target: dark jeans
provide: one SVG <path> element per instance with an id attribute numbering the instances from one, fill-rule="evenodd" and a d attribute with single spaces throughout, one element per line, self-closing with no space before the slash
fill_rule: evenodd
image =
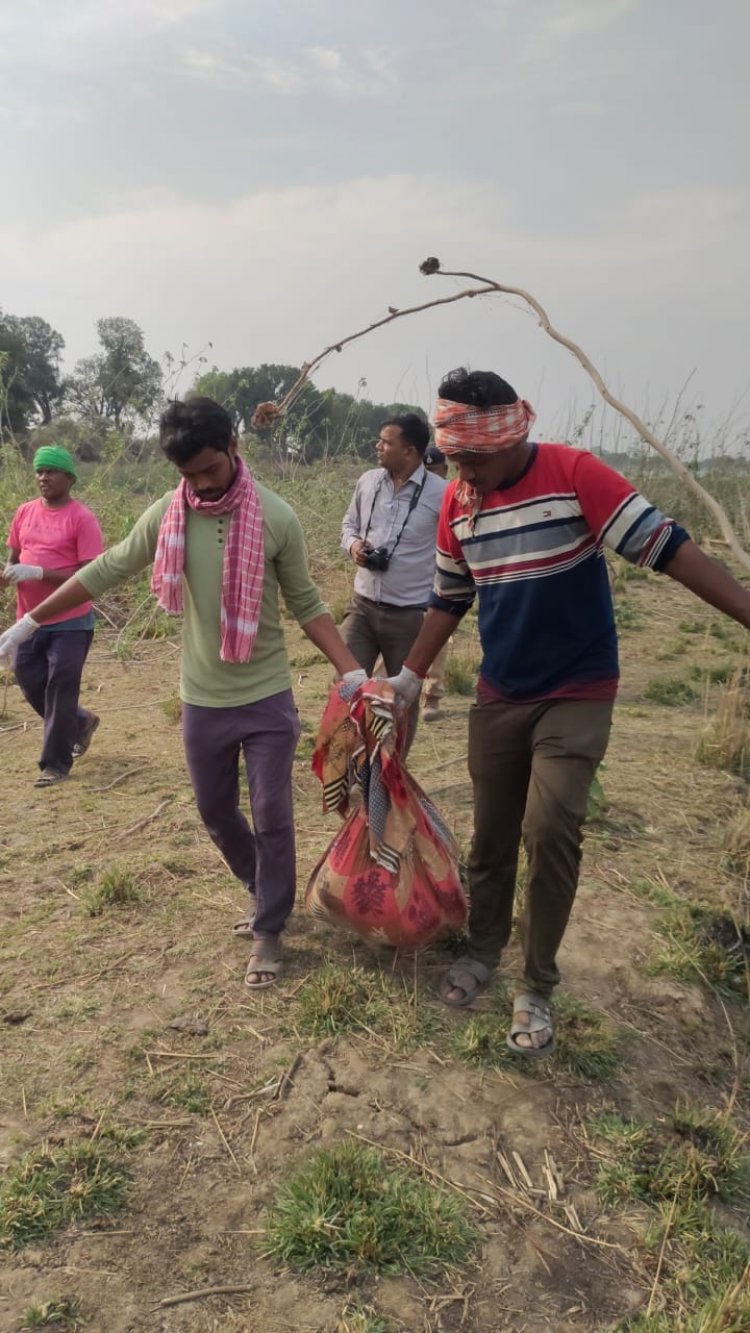
<path id="1" fill-rule="evenodd" d="M 375 603 L 356 594 L 341 627 L 341 634 L 350 650 L 362 667 L 371 675 L 380 654 L 388 676 L 399 672 L 424 622 L 424 610 L 420 607 L 401 607 Z M 407 731 L 402 758 L 406 758 L 414 738 L 419 716 L 419 697 L 409 709 Z"/>
<path id="2" fill-rule="evenodd" d="M 471 709 L 469 725 L 469 769 L 474 789 L 474 835 L 469 861 L 470 916 L 468 954 L 493 967 L 510 937 L 520 841 L 522 837 L 529 865 L 523 928 L 525 963 L 524 986 L 547 997 L 560 979 L 555 957 L 566 928 L 577 887 L 588 795 L 597 767 L 606 752 L 614 703 L 571 700 L 549 700 L 531 704 L 497 702 L 479 703 Z"/>
<path id="3" fill-rule="evenodd" d="M 44 721 L 44 741 L 39 765 L 41 769 L 51 767 L 66 775 L 72 767 L 73 748 L 90 713 L 78 705 L 82 672 L 93 637 L 92 630 L 60 630 L 53 626 L 39 628 L 35 634 L 18 648 L 14 665 L 16 678 L 26 700 Z"/>
<path id="4" fill-rule="evenodd" d="M 182 724 L 185 753 L 199 813 L 208 832 L 233 874 L 256 896 L 254 932 L 257 936 L 279 935 L 294 905 L 296 886 L 295 844 L 291 779 L 293 759 L 301 728 L 290 689 L 259 701 L 242 706 L 218 708 L 182 704 Z M 243 754 L 249 790 L 253 831 L 239 806 L 239 758 Z"/>

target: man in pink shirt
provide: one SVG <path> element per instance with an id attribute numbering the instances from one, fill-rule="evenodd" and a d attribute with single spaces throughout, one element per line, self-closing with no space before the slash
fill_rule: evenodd
<path id="1" fill-rule="evenodd" d="M 8 538 L 9 557 L 0 584 L 16 587 L 18 617 L 34 611 L 56 588 L 103 551 L 102 532 L 94 513 L 70 495 L 76 479 L 75 463 L 68 450 L 55 444 L 38 448 L 33 461 L 40 497 L 20 506 L 12 521 Z M 94 619 L 91 601 L 55 617 L 18 648 L 14 664 L 15 677 L 27 701 L 44 720 L 44 739 L 36 787 L 49 787 L 68 777 L 74 759 L 87 750 L 100 719 L 93 713 L 78 706 L 81 676 L 93 636 Z"/>

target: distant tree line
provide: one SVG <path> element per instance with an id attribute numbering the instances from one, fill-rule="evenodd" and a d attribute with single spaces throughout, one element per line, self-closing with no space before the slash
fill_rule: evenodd
<path id="1" fill-rule="evenodd" d="M 203 355 L 188 361 L 184 352 L 179 360 L 166 353 L 161 364 L 148 353 L 142 331 L 135 321 L 118 315 L 97 320 L 98 351 L 76 362 L 71 374 L 63 374 L 61 362 L 65 343 L 61 334 L 39 316 L 15 316 L 0 310 L 0 440 L 13 439 L 26 454 L 42 439 L 61 438 L 84 459 L 100 460 L 109 441 L 116 441 L 134 457 L 152 448 L 156 416 L 165 399 L 175 394 L 175 386 L 189 365 L 197 361 L 199 370 L 191 389 L 218 399 L 231 413 L 239 433 L 247 435 L 254 450 L 307 463 L 340 451 L 367 455 L 383 419 L 400 411 L 420 411 L 411 405 L 399 403 L 382 404 L 331 389 L 322 391 L 309 382 L 272 436 L 252 439 L 250 421 L 259 402 L 279 399 L 298 378 L 299 367 L 275 364 L 239 367 L 232 370 L 206 369 Z"/>

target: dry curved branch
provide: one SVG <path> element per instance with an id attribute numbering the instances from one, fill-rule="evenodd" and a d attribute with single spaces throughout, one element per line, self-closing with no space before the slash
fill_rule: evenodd
<path id="1" fill-rule="evenodd" d="M 309 361 L 304 363 L 297 379 L 281 400 L 277 403 L 260 404 L 254 415 L 252 424 L 258 429 L 262 429 L 274 423 L 290 408 L 301 392 L 312 371 L 334 352 L 340 352 L 344 346 L 363 337 L 369 333 L 398 319 L 437 306 L 450 304 L 463 299 L 489 293 L 496 289 L 493 283 L 484 288 L 474 288 L 462 291 L 449 297 L 439 299 L 415 306 L 402 309 L 389 308 L 390 314 L 369 324 L 364 328 L 329 345 Z"/>
<path id="2" fill-rule="evenodd" d="M 255 429 L 264 429 L 278 421 L 298 397 L 313 370 L 335 351 L 400 318 L 476 296 L 496 293 L 519 297 L 534 311 L 541 326 L 550 337 L 571 352 L 592 380 L 603 399 L 629 421 L 644 441 L 655 450 L 709 511 L 716 522 L 729 549 L 744 568 L 750 570 L 750 554 L 744 549 L 722 505 L 703 486 L 672 450 L 650 430 L 635 412 L 611 393 L 598 370 L 578 345 L 554 328 L 544 308 L 526 289 L 504 284 L 468 271 L 443 270 L 438 259 L 431 256 L 420 265 L 421 272 L 427 276 L 435 274 L 453 278 L 467 279 L 481 285 L 460 291 L 450 296 L 402 309 L 390 307 L 388 315 L 345 337 L 330 344 L 303 366 L 296 381 L 278 403 L 260 404 L 253 419 Z"/>
<path id="3" fill-rule="evenodd" d="M 529 305 L 536 315 L 541 326 L 550 337 L 570 351 L 593 381 L 603 399 L 628 420 L 638 433 L 669 465 L 675 473 L 698 497 L 714 518 L 729 548 L 744 568 L 750 570 L 750 554 L 744 549 L 722 505 L 700 483 L 694 475 L 668 446 L 653 433 L 633 410 L 614 396 L 606 385 L 600 373 L 580 347 L 554 328 L 545 310 L 537 300 L 525 289 L 497 283 L 492 280 L 470 272 L 445 270 L 441 267 L 426 269 L 422 270 L 431 273 L 437 272 L 444 276 L 471 280 L 482 284 L 483 293 L 489 288 L 500 293 L 519 297 Z"/>

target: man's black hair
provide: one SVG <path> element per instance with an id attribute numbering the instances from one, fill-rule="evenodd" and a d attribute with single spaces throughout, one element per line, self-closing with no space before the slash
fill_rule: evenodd
<path id="1" fill-rule="evenodd" d="M 231 416 L 220 404 L 205 396 L 193 395 L 183 401 L 175 400 L 168 403 L 160 418 L 159 433 L 161 447 L 167 458 L 178 466 L 187 462 L 207 447 L 226 453 L 234 436 L 234 429 Z"/>
<path id="2" fill-rule="evenodd" d="M 405 413 L 396 415 L 383 421 L 380 426 L 381 431 L 385 426 L 395 426 L 400 430 L 405 443 L 412 446 L 422 458 L 430 440 L 430 427 L 426 420 L 417 413 Z"/>
<path id="3" fill-rule="evenodd" d="M 465 368 L 458 368 L 448 373 L 443 379 L 438 389 L 438 396 L 449 401 L 471 405 L 481 408 L 514 404 L 518 399 L 518 395 L 513 387 L 498 375 L 490 371 L 470 371 Z"/>

